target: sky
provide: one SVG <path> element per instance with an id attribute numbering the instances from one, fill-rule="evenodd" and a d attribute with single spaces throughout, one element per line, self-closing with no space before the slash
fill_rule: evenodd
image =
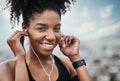
<path id="1" fill-rule="evenodd" d="M 77 0 L 77 2 L 73 5 L 72 6 L 70 11 L 68 11 L 64 16 L 63 14 L 61 22 L 62 24 L 62 32 L 66 35 L 72 35 L 76 36 L 82 41 L 86 41 L 90 40 L 99 39 L 110 37 L 114 37 L 113 38 L 117 36 L 117 40 L 115 38 L 116 42 L 118 39 L 119 42 L 120 36 L 119 34 L 120 30 L 120 0 Z M 5 5 L 5 0 L 0 0 L 0 33 L 0 50 L 5 49 L 6 49 L 7 45 L 6 40 L 9 38 L 13 31 L 17 30 L 15 29 L 19 29 L 21 28 L 20 26 L 22 25 L 17 26 L 13 29 L 11 29 L 11 25 L 9 20 L 10 16 L 9 14 L 9 10 L 5 10 L 3 11 L 1 10 Z"/>
<path id="2" fill-rule="evenodd" d="M 80 37 L 84 40 L 85 39 L 90 39 L 99 38 L 103 37 L 117 34 L 120 28 L 120 14 L 119 16 L 120 11 L 120 7 L 119 3 L 120 5 L 120 0 L 79 0 L 77 4 L 74 5 L 76 6 L 74 6 L 72 11 L 70 11 L 72 12 L 67 14 L 69 15 L 65 15 L 69 18 L 64 17 L 66 18 L 63 21 L 67 23 L 67 22 L 70 24 L 63 24 L 67 27 L 63 27 L 66 28 L 66 32 L 68 29 L 67 29 L 68 27 L 67 26 L 71 27 L 67 33 L 69 32 L 70 33 L 71 31 L 71 33 L 76 35 Z M 72 32 L 73 30 L 75 32 Z"/>

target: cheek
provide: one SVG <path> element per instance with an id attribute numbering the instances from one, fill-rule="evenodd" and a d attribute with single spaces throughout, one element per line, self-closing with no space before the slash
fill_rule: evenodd
<path id="1" fill-rule="evenodd" d="M 29 36 L 29 40 L 33 42 L 38 41 L 39 41 L 44 37 L 39 35 L 35 35 L 33 36 Z"/>
<path id="2" fill-rule="evenodd" d="M 35 32 L 29 32 L 29 36 L 27 37 L 29 37 L 29 41 L 34 42 L 39 40 L 42 39 L 43 35 Z"/>

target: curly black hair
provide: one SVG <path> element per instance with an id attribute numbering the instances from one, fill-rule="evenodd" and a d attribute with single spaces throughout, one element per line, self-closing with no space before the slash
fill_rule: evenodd
<path id="1" fill-rule="evenodd" d="M 33 15 L 35 13 L 40 13 L 47 9 L 56 11 L 59 15 L 61 18 L 61 15 L 66 13 L 66 11 L 70 9 L 70 5 L 73 4 L 75 4 L 73 3 L 77 1 L 75 0 L 7 0 L 7 6 L 9 6 L 11 11 L 10 12 L 11 18 L 10 16 L 10 21 L 12 24 L 16 24 L 15 23 L 17 19 L 17 23 L 21 22 L 19 20 L 21 14 L 23 18 L 23 22 L 24 21 L 26 25 L 29 25 L 29 20 Z"/>

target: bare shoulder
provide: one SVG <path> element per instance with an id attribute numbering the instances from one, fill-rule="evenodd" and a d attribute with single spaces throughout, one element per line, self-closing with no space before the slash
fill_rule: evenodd
<path id="1" fill-rule="evenodd" d="M 65 56 L 58 56 L 60 57 L 57 56 L 61 61 L 63 64 L 67 69 L 70 74 L 70 76 L 71 78 L 75 76 L 76 74 L 77 76 L 76 70 L 73 68 L 72 63 L 69 58 L 68 58 Z"/>
<path id="2" fill-rule="evenodd" d="M 65 56 L 60 56 L 58 57 L 61 61 L 67 68 L 72 66 L 72 64 L 70 60 L 68 60 L 70 59 Z"/>
<path id="3" fill-rule="evenodd" d="M 0 63 L 0 69 L 1 67 L 0 71 L 2 69 L 10 69 L 14 68 L 15 62 L 15 60 L 13 59 L 9 59 L 11 60 L 4 61 Z"/>
<path id="4" fill-rule="evenodd" d="M 0 63 L 0 81 L 8 81 L 9 78 L 9 81 L 12 81 L 12 76 L 14 75 L 15 67 L 15 60 L 13 59 L 9 60 L 8 60 Z"/>

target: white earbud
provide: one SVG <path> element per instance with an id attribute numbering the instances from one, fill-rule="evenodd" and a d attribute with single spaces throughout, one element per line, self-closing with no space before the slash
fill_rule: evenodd
<path id="1" fill-rule="evenodd" d="M 22 30 L 25 32 L 28 30 L 26 29 Z"/>

